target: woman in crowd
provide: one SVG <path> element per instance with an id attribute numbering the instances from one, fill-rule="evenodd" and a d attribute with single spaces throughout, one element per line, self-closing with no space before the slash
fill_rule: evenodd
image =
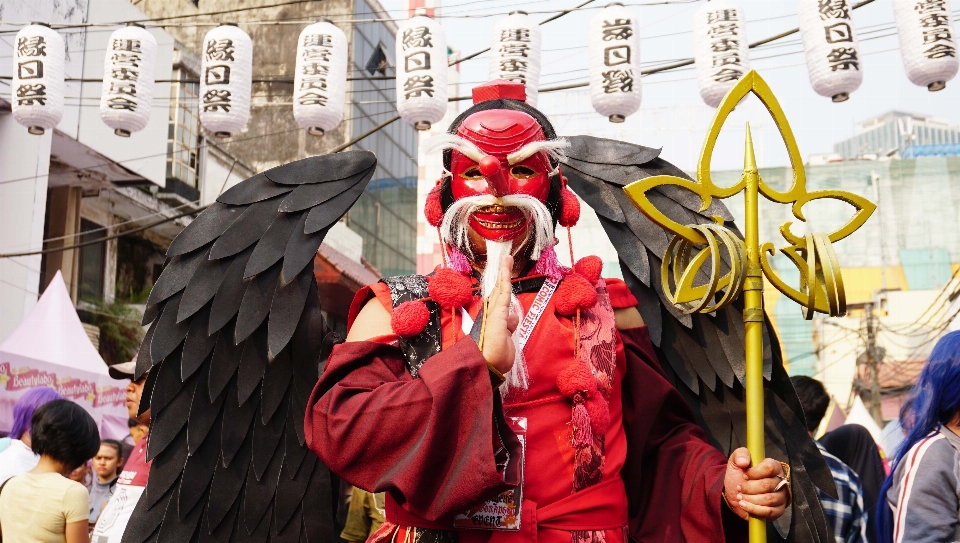
<path id="1" fill-rule="evenodd" d="M 98 429 L 92 417 L 80 406 L 67 400 L 54 400 L 37 409 L 32 418 L 31 431 L 31 448 L 41 458 L 36 466 L 28 472 L 11 478 L 0 489 L 0 532 L 4 543 L 88 543 L 89 500 L 87 490 L 84 486 L 67 478 L 70 473 L 97 453 L 100 443 Z"/>
<path id="2" fill-rule="evenodd" d="M 828 452 L 838 458 L 858 475 L 863 496 L 864 510 L 872 512 L 877 504 L 880 491 L 886 476 L 880 451 L 872 436 L 866 428 L 858 424 L 846 424 L 826 434 L 818 440 Z M 867 527 L 867 541 L 876 542 L 874 523 L 869 523 Z"/>
<path id="3" fill-rule="evenodd" d="M 95 478 L 89 490 L 90 512 L 89 523 L 94 524 L 99 516 L 102 509 L 114 492 L 118 474 L 123 461 L 122 452 L 122 446 L 120 442 L 112 439 L 101 440 L 99 451 L 93 459 Z"/>
<path id="4" fill-rule="evenodd" d="M 895 458 L 892 474 L 885 482 L 881 490 L 877 513 L 877 535 L 881 543 L 943 543 L 960 541 L 960 330 L 946 335 L 937 343 L 911 393 L 913 401 L 908 433 Z"/>
<path id="5" fill-rule="evenodd" d="M 31 439 L 30 430 L 32 417 L 36 409 L 51 401 L 64 398 L 50 387 L 38 387 L 26 391 L 15 403 L 13 411 L 13 422 L 8 443 L 0 454 L 0 484 L 15 475 L 27 472 L 37 465 L 39 458 L 31 449 Z"/>

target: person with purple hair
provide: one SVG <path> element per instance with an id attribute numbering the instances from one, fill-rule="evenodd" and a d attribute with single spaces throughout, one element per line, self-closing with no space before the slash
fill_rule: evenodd
<path id="1" fill-rule="evenodd" d="M 884 482 L 877 507 L 877 533 L 880 543 L 949 543 L 960 541 L 960 331 L 953 331 L 939 340 L 911 392 L 912 404 L 905 420 L 901 421 L 908 432 L 895 457 L 892 473 Z"/>
<path id="2" fill-rule="evenodd" d="M 50 387 L 36 387 L 25 392 L 17 401 L 14 406 L 13 413 L 14 422 L 9 436 L 9 443 L 0 454 L 0 485 L 12 476 L 27 472 L 37 465 L 39 458 L 31 449 L 31 439 L 30 432 L 32 415 L 39 407 L 51 401 L 64 398 L 57 392 Z"/>

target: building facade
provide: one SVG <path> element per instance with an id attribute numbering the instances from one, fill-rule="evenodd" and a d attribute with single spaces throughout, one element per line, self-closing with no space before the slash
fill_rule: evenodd
<path id="1" fill-rule="evenodd" d="M 842 159 L 872 158 L 897 156 L 904 158 L 913 158 L 918 156 L 957 155 L 960 144 L 960 128 L 951 125 L 942 119 L 897 111 L 891 111 L 858 124 L 856 135 L 834 145 L 834 152 Z"/>

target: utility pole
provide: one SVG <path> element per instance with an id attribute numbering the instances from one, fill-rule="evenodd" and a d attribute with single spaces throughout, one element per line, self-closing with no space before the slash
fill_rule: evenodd
<path id="1" fill-rule="evenodd" d="M 866 305 L 866 326 L 867 332 L 866 363 L 868 374 L 870 394 L 867 406 L 871 415 L 878 425 L 883 426 L 879 380 L 879 366 L 881 361 L 878 352 L 876 340 L 876 335 L 875 306 L 872 302 Z"/>

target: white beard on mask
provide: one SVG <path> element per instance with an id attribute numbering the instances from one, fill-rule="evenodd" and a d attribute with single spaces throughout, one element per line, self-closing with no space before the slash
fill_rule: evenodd
<path id="1" fill-rule="evenodd" d="M 496 204 L 517 207 L 524 213 L 528 226 L 526 238 L 519 246 L 531 246 L 530 259 L 537 260 L 542 250 L 554 241 L 554 233 L 552 217 L 544 204 L 534 197 L 527 195 L 508 195 L 498 199 L 491 195 L 481 195 L 458 199 L 445 212 L 441 228 L 441 234 L 444 242 L 456 247 L 474 263 L 477 259 L 470 242 L 469 233 L 469 220 L 473 213 L 480 208 Z M 486 300 L 495 288 L 504 258 L 512 252 L 513 240 L 500 242 L 485 239 L 486 261 L 481 278 L 482 296 Z M 515 332 L 513 338 L 516 348 L 516 356 L 512 370 L 504 374 L 506 380 L 501 386 L 501 392 L 505 397 L 513 391 L 525 391 L 529 386 L 529 377 L 523 353 L 518 342 L 519 338 Z M 517 315 L 521 321 L 523 317 L 523 309 L 516 296 L 511 293 L 511 312 Z"/>

